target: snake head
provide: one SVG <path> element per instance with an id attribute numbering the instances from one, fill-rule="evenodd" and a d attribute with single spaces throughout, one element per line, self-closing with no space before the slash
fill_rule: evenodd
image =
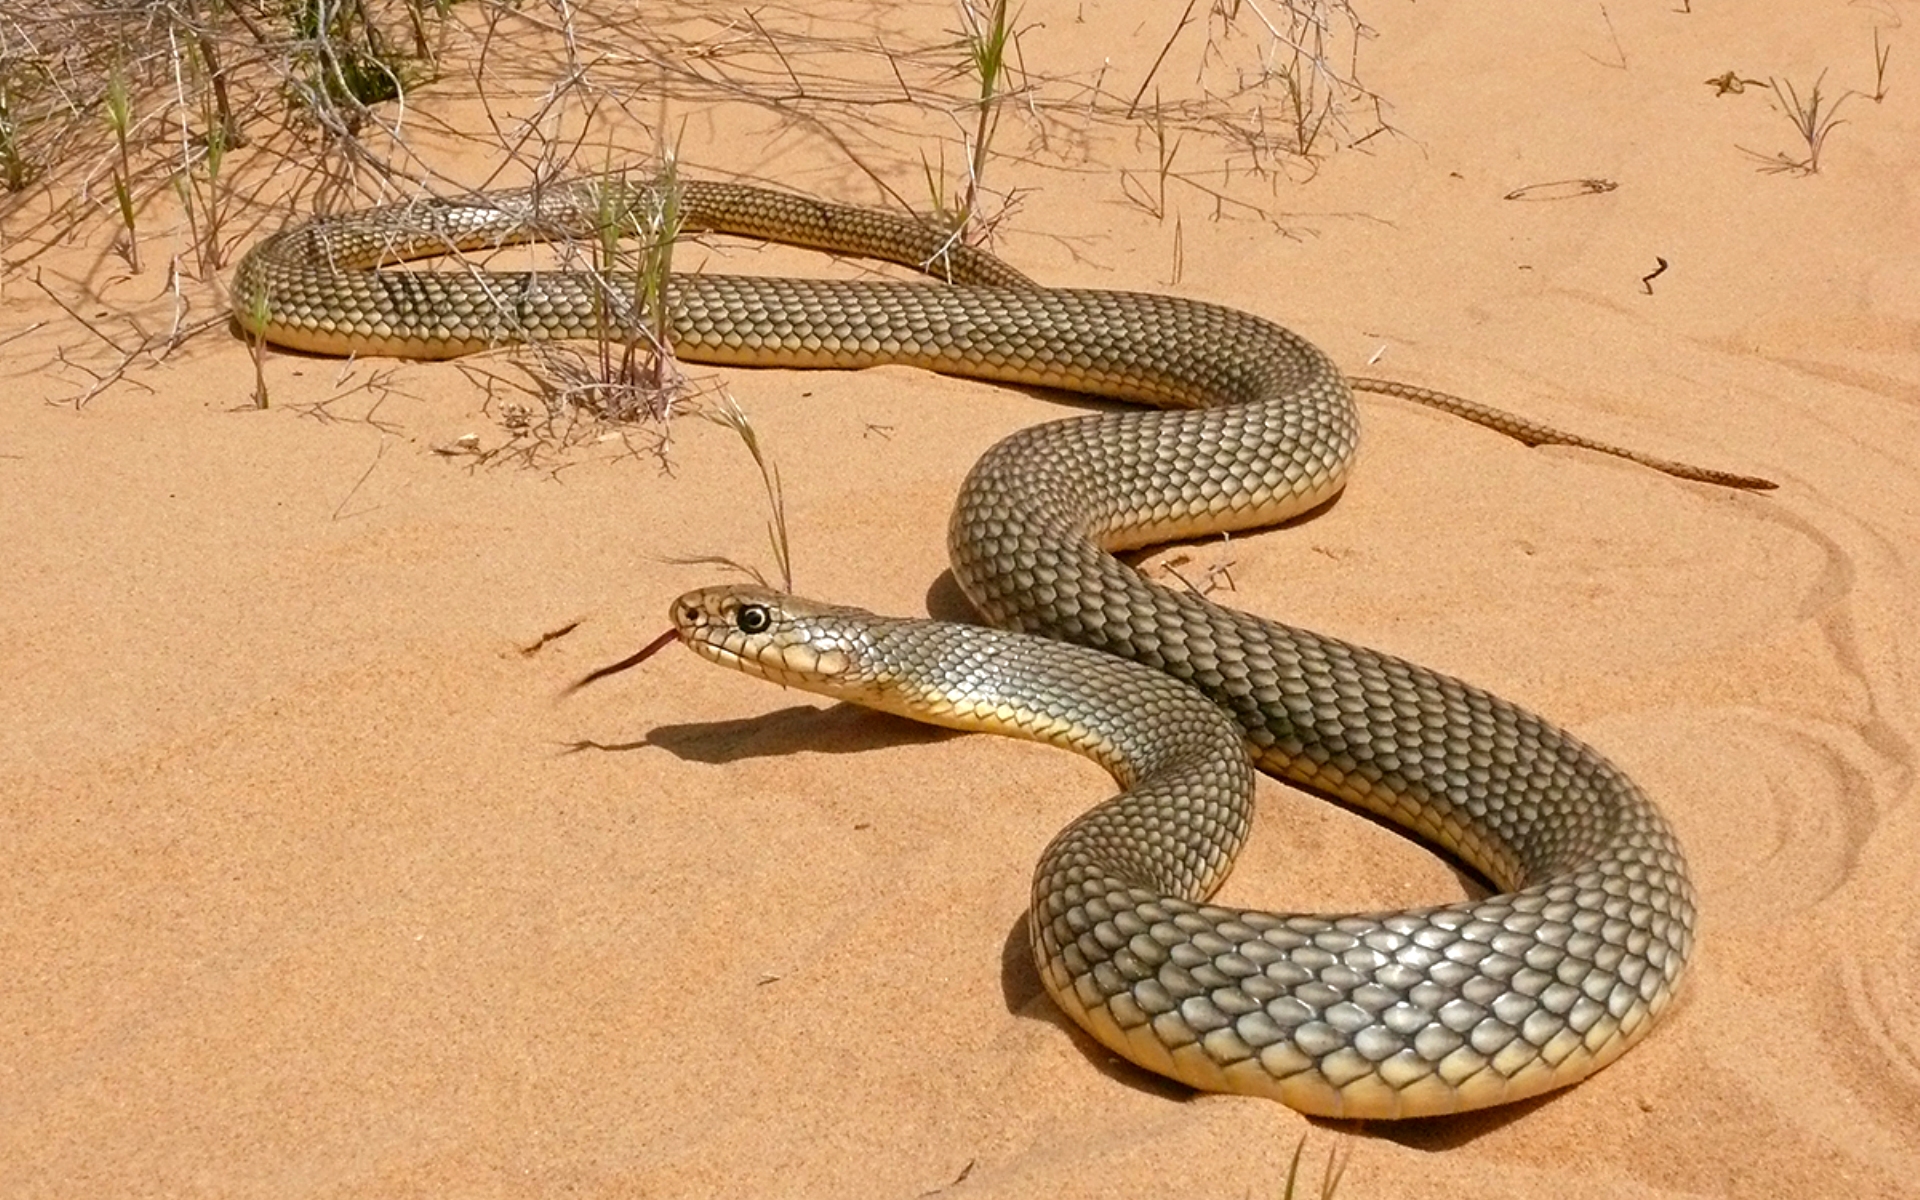
<path id="1" fill-rule="evenodd" d="M 669 611 L 676 635 L 690 648 L 707 660 L 778 683 L 832 695 L 845 695 L 859 669 L 863 629 L 882 619 L 858 609 L 823 604 L 757 586 L 725 585 L 694 590 L 676 598 Z"/>

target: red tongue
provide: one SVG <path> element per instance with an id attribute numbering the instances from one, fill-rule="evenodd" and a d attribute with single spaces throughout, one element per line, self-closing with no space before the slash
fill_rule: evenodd
<path id="1" fill-rule="evenodd" d="M 571 695 L 587 685 L 637 665 L 656 653 L 677 637 L 677 631 L 670 628 L 637 652 L 617 662 L 594 670 L 573 683 L 563 691 L 562 696 Z"/>

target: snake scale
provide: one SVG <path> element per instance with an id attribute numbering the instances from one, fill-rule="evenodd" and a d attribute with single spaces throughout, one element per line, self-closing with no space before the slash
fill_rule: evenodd
<path id="1" fill-rule="evenodd" d="M 950 520 L 954 577 L 993 629 L 882 617 L 741 587 L 690 592 L 671 608 L 678 636 L 706 657 L 762 676 L 930 721 L 1054 741 L 1102 762 L 1123 790 L 1068 826 L 1040 858 L 1029 922 L 1043 986 L 1076 1024 L 1132 1062 L 1203 1089 L 1269 1095 L 1305 1112 L 1340 1117 L 1413 1117 L 1504 1104 L 1571 1083 L 1606 1065 L 1643 1037 L 1672 999 L 1692 944 L 1696 908 L 1682 853 L 1667 822 L 1622 771 L 1566 731 L 1481 689 L 1374 650 L 1247 614 L 1153 582 L 1115 558 L 1113 551 L 1278 522 L 1323 503 L 1345 486 L 1358 431 L 1348 383 L 1320 350 L 1274 322 L 1228 308 L 1166 295 L 1039 288 L 1004 264 L 913 220 L 733 184 L 683 183 L 684 224 L 907 263 L 943 283 L 673 275 L 667 293 L 669 340 L 682 359 L 762 366 L 852 368 L 898 362 L 963 376 L 1069 389 L 1154 406 L 1068 418 L 1019 431 L 992 447 L 969 473 Z M 396 261 L 526 240 L 589 236 L 607 212 L 657 202 L 657 194 L 605 182 L 392 206 L 302 223 L 258 242 L 235 272 L 232 308 L 248 333 L 304 351 L 443 357 L 527 339 L 596 336 L 627 317 L 618 292 L 586 271 L 403 270 Z M 1253 766 L 1380 816 L 1446 851 L 1493 883 L 1494 895 L 1415 911 L 1293 916 L 1208 904 L 1249 833 Z"/>

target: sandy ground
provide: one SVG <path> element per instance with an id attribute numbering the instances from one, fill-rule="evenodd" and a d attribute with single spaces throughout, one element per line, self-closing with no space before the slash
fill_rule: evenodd
<path id="1" fill-rule="evenodd" d="M 1115 1195 L 1277 1196 L 1302 1137 L 1307 1169 L 1349 1153 L 1343 1196 L 1920 1195 L 1920 814 L 1914 781 L 1920 705 L 1920 100 L 1907 3 L 1656 7 L 1372 2 L 1364 71 L 1398 128 L 1264 193 L 1286 231 L 1175 188 L 1181 223 L 1154 221 L 1096 164 L 1048 173 L 1014 155 L 993 168 L 1026 193 L 995 245 L 1045 282 L 1179 291 L 1283 319 L 1354 368 L 1446 388 L 1639 448 L 1778 479 L 1773 494 L 1729 494 L 1579 451 L 1534 450 L 1402 403 L 1365 401 L 1365 459 L 1343 500 L 1295 528 L 1181 550 L 1189 576 L 1229 563 L 1234 605 L 1382 647 L 1482 684 L 1568 725 L 1635 775 L 1678 826 L 1701 894 L 1698 952 L 1676 1009 L 1645 1045 L 1579 1087 L 1503 1111 L 1404 1126 L 1311 1122 L 1266 1100 L 1191 1094 L 1113 1060 L 1054 1013 L 1025 958 L 1022 925 L 1031 862 L 1054 829 L 1105 791 L 1098 769 L 1046 748 L 930 732 L 714 670 L 682 651 L 562 702 L 562 686 L 658 632 L 668 600 L 714 572 L 665 560 L 705 552 L 766 562 L 763 496 L 738 439 L 712 423 L 680 421 L 665 470 L 643 434 L 487 464 L 434 452 L 467 432 L 498 446 L 500 406 L 454 366 L 268 358 L 275 407 L 252 412 L 247 350 L 220 330 L 75 410 L 82 377 L 53 359 L 75 329 L 19 275 L 6 281 L 6 325 L 51 324 L 0 349 L 6 385 L 0 448 L 0 729 L 0 1193 L 10 1196 Z M 854 374 L 726 373 L 783 471 L 800 590 L 889 612 L 956 612 L 943 551 L 947 505 L 969 463 L 1006 431 L 1062 411 L 1054 399 L 887 368 Z M 1439 860 L 1369 823 L 1267 780 L 1254 844 L 1226 889 L 1229 902 L 1369 909 L 1453 898 L 1464 886 Z M 1867 88 L 1875 24 L 1894 42 L 1887 99 L 1852 98 L 1817 177 L 1761 173 L 1742 149 L 1789 150 L 1793 131 L 1757 91 L 1718 98 L 1703 81 L 1727 71 Z M 724 114 L 689 111 L 685 160 L 863 203 L 880 197 L 815 142 L 737 137 Z M 1116 38 L 1138 74 L 1171 29 L 1171 9 L 1030 4 L 1028 54 L 1087 60 Z M 1590 177 L 1618 182 L 1612 193 L 1532 203 L 1501 199 L 1523 185 Z M 44 260 L 98 276 L 100 244 Z M 159 291 L 155 267 L 102 299 Z M 919 147 L 888 160 L 911 194 Z"/>

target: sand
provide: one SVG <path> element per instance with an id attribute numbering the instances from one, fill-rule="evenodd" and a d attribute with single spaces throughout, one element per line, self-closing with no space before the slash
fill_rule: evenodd
<path id="1" fill-rule="evenodd" d="M 1650 451 L 1777 479 L 1777 492 L 1736 495 L 1577 450 L 1536 450 L 1397 401 L 1364 400 L 1365 455 L 1344 499 L 1295 527 L 1156 554 L 1192 579 L 1226 566 L 1230 604 L 1406 655 L 1527 704 L 1605 750 L 1664 807 L 1688 850 L 1701 899 L 1698 949 L 1678 1003 L 1650 1040 L 1589 1081 L 1535 1103 L 1411 1125 L 1314 1122 L 1264 1100 L 1194 1094 L 1115 1060 L 1055 1013 L 1024 954 L 1030 864 L 1055 829 L 1106 791 L 1098 769 L 1046 747 L 937 733 L 721 672 L 680 650 L 563 701 L 562 687 L 660 631 L 669 599 L 716 576 L 673 557 L 717 553 L 768 565 L 765 498 L 739 439 L 719 425 L 682 418 L 662 459 L 648 431 L 482 459 L 442 450 L 505 445 L 504 392 L 451 365 L 267 357 L 273 407 L 251 410 L 248 349 L 221 328 L 76 407 L 88 337 L 18 270 L 4 284 L 10 341 L 0 464 L 0 729 L 0 1193 L 11 1196 L 1116 1195 L 1277 1196 L 1302 1138 L 1306 1172 L 1347 1155 L 1343 1197 L 1884 1196 L 1920 1194 L 1920 819 L 1914 788 L 1920 704 L 1920 122 L 1904 5 L 1416 5 L 1371 1 L 1363 70 L 1397 130 L 1324 153 L 1315 171 L 1231 184 L 1273 216 L 1228 210 L 1176 183 L 1165 221 L 1126 199 L 1109 150 L 1150 183 L 1132 138 L 1044 148 L 1012 117 L 992 177 L 1024 192 L 993 245 L 1044 282 L 1164 290 L 1248 308 L 1293 325 L 1350 369 L 1432 385 Z M 892 613 L 959 612 L 943 557 L 947 505 L 970 463 L 1005 432 L 1064 411 L 1057 399 L 886 368 L 859 373 L 711 372 L 747 410 L 782 472 L 799 590 Z M 1279 907 L 1379 908 L 1456 898 L 1466 885 L 1429 853 L 1315 798 L 1263 780 L 1256 836 L 1224 898 Z M 683 101 L 685 170 L 769 180 L 857 203 L 885 198 L 811 129 L 767 139 L 765 113 Z M 1760 172 L 1750 154 L 1793 149 L 1792 129 L 1760 88 L 1722 97 L 1703 82 L 1726 71 L 1869 88 L 1874 26 L 1894 44 L 1886 99 L 1850 98 L 1817 176 Z M 1177 11 L 1030 3 L 1025 57 L 1143 76 Z M 164 266 L 128 278 L 101 235 L 37 259 L 50 286 L 97 291 L 89 316 L 161 294 Z M 905 196 L 922 195 L 918 145 L 870 128 L 867 156 Z M 689 266 L 847 272 L 847 265 L 695 247 Z M 1535 202 L 1502 198 L 1524 186 L 1592 177 L 1617 190 Z M 886 17 L 931 38 L 955 19 L 936 4 Z"/>

